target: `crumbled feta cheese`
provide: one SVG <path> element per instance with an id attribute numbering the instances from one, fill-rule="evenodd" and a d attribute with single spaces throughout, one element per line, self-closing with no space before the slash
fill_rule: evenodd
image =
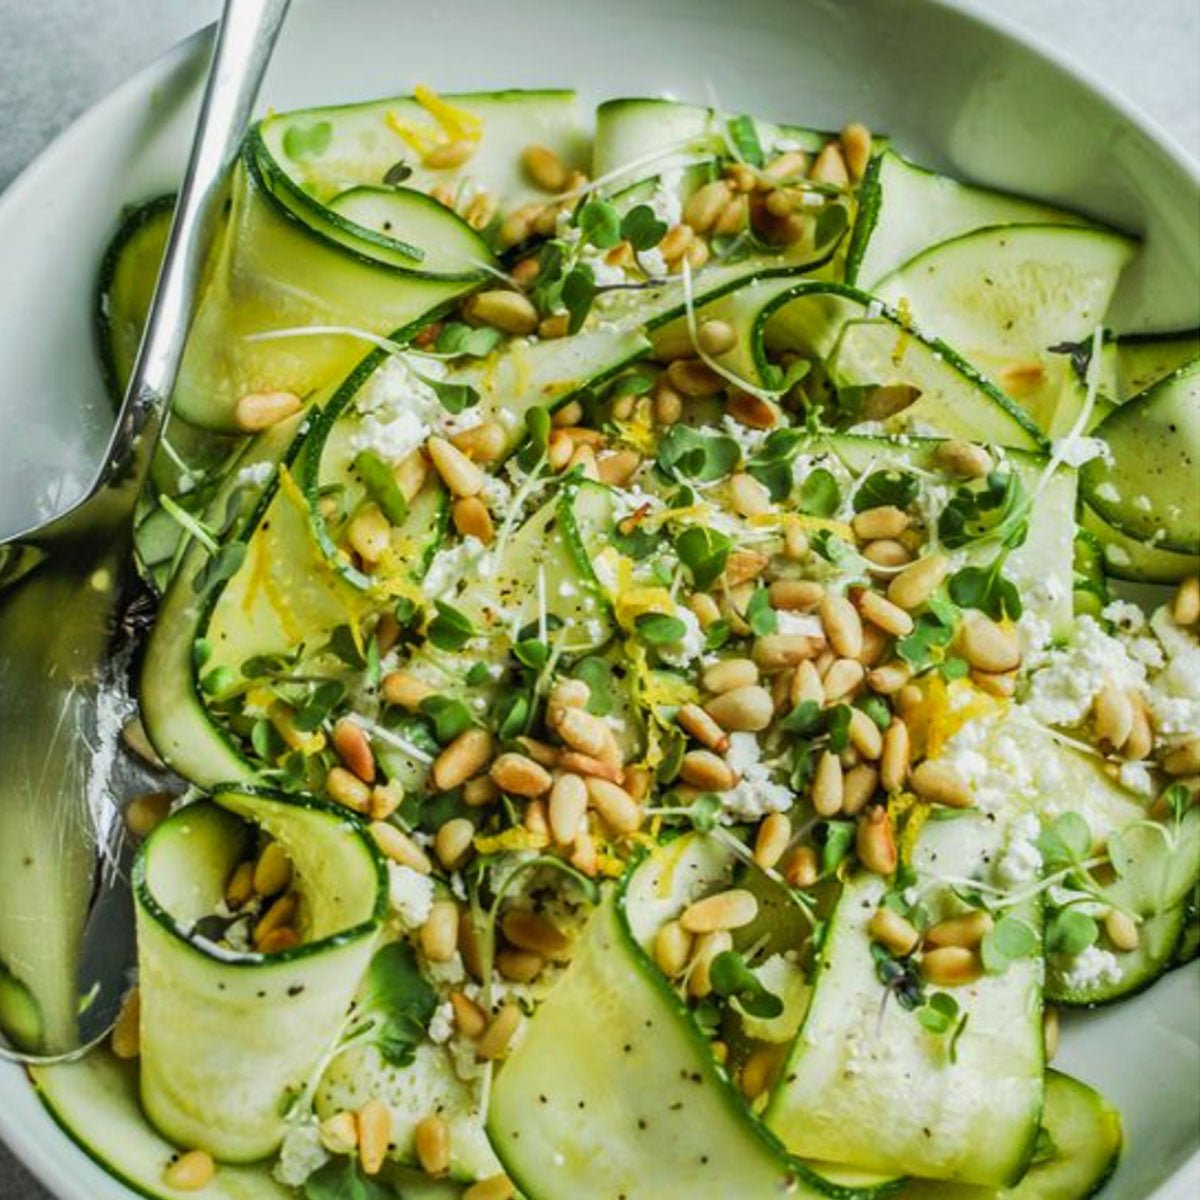
<path id="1" fill-rule="evenodd" d="M 811 613 L 798 613 L 784 610 L 776 612 L 776 630 L 777 634 L 812 636 L 823 636 L 823 628 L 819 617 Z"/>
<path id="2" fill-rule="evenodd" d="M 682 207 L 680 196 L 683 180 L 682 171 L 676 167 L 661 170 L 658 183 L 648 203 L 657 217 L 671 228 L 682 222 Z"/>
<path id="3" fill-rule="evenodd" d="M 741 450 L 743 459 L 748 460 L 753 457 L 765 441 L 770 431 L 752 428 L 741 423 L 726 415 L 723 419 L 723 432 L 737 442 Z"/>
<path id="4" fill-rule="evenodd" d="M 1139 632 L 1145 627 L 1146 621 L 1144 611 L 1137 605 L 1123 600 L 1115 600 L 1106 605 L 1101 612 L 1101 617 L 1109 621 L 1123 632 L 1129 634 L 1135 634 Z"/>
<path id="5" fill-rule="evenodd" d="M 755 820 L 772 812 L 784 811 L 791 807 L 794 798 L 789 788 L 772 780 L 769 768 L 761 762 L 761 749 L 756 734 L 745 732 L 735 732 L 730 735 L 730 746 L 726 757 L 730 765 L 740 776 L 739 782 L 732 788 L 719 794 L 725 816 L 735 820 Z"/>
<path id="6" fill-rule="evenodd" d="M 274 464 L 268 461 L 263 461 L 245 466 L 238 471 L 234 481 L 236 486 L 256 487 L 260 488 L 264 486 L 271 477 L 275 469 Z"/>
<path id="7" fill-rule="evenodd" d="M 1070 965 L 1062 973 L 1062 982 L 1069 989 L 1082 989 L 1091 986 L 1117 982 L 1121 978 L 1122 970 L 1120 963 L 1112 952 L 1094 946 L 1090 946 L 1071 959 Z"/>
<path id="8" fill-rule="evenodd" d="M 1153 676 L 1146 695 L 1159 736 L 1168 739 L 1182 735 L 1193 736 L 1200 727 L 1200 641 L 1175 623 L 1169 608 L 1164 605 L 1151 616 L 1150 625 L 1165 653 L 1165 666 Z"/>
<path id="9" fill-rule="evenodd" d="M 1023 814 L 1014 820 L 1010 829 L 1008 842 L 996 866 L 997 878 L 1002 885 L 1008 887 L 1030 882 L 1037 877 L 1042 865 L 1042 855 L 1036 844 L 1041 828 L 1038 818 L 1032 814 Z"/>
<path id="10" fill-rule="evenodd" d="M 705 645 L 705 635 L 696 616 L 690 609 L 678 607 L 674 615 L 685 627 L 684 635 L 676 642 L 658 647 L 661 658 L 676 665 L 683 666 L 690 664 L 703 654 Z"/>
<path id="11" fill-rule="evenodd" d="M 372 451 L 388 462 L 398 462 L 422 445 L 431 434 L 436 432 L 436 427 L 426 423 L 416 411 L 401 411 L 395 416 L 382 419 L 373 413 L 364 416 L 358 428 L 351 434 L 350 443 L 354 451 Z"/>
<path id="12" fill-rule="evenodd" d="M 280 1148 L 279 1157 L 272 1171 L 274 1178 L 283 1185 L 298 1188 L 303 1186 L 306 1180 L 329 1160 L 329 1155 L 321 1143 L 317 1125 L 312 1122 L 290 1126 L 285 1134 Z"/>
<path id="13" fill-rule="evenodd" d="M 489 509 L 501 511 L 506 510 L 512 500 L 513 490 L 510 484 L 505 480 L 495 475 L 487 475 L 480 496 Z"/>
<path id="14" fill-rule="evenodd" d="M 474 570 L 482 574 L 481 565 L 488 554 L 487 549 L 480 540 L 472 536 L 467 536 L 454 546 L 438 551 L 434 557 L 424 578 L 423 587 L 426 595 L 438 597 L 450 595 L 460 582 L 471 577 Z"/>
<path id="15" fill-rule="evenodd" d="M 1052 636 L 1052 628 L 1049 622 L 1040 617 L 1033 608 L 1027 608 L 1018 620 L 1016 627 L 1023 657 L 1027 658 L 1045 649 L 1050 643 Z"/>
<path id="16" fill-rule="evenodd" d="M 1094 459 L 1111 459 L 1111 453 L 1106 442 L 1101 438 L 1076 435 L 1058 439 L 1052 442 L 1052 454 L 1066 465 L 1077 468 Z"/>
<path id="17" fill-rule="evenodd" d="M 434 890 L 432 877 L 422 874 L 407 866 L 389 862 L 388 866 L 390 903 L 404 928 L 410 930 L 420 927 L 428 917 L 433 902 Z"/>
<path id="18" fill-rule="evenodd" d="M 430 1020 L 428 1031 L 429 1036 L 432 1041 L 439 1044 L 449 1041 L 455 1031 L 453 1005 L 447 1001 L 438 1006 Z"/>

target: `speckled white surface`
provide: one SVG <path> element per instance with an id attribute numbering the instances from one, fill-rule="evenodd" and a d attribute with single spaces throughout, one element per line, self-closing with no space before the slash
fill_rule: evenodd
<path id="1" fill-rule="evenodd" d="M 0 190 L 65 125 L 102 95 L 177 40 L 215 16 L 220 4 L 213 0 L 0 0 Z M 968 6 L 1001 14 L 1123 93 L 1196 158 L 1200 159 L 1200 69 L 1196 66 L 1200 38 L 1200 5 L 1194 0 L 1008 0 L 978 0 Z M 47 1200 L 47 1195 L 0 1145 L 0 1200 Z"/>

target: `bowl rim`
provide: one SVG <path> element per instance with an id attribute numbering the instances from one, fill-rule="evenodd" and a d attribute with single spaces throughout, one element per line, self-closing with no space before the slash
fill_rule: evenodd
<path id="1" fill-rule="evenodd" d="M 1195 187 L 1200 189 L 1200 161 L 1163 124 L 1092 69 L 1052 45 L 1012 17 L 983 7 L 979 0 L 907 0 L 969 22 L 981 36 L 999 36 L 1046 61 L 1057 70 L 1096 95 L 1175 164 Z M 43 173 L 53 170 L 58 159 L 69 152 L 73 143 L 88 136 L 93 126 L 103 123 L 110 110 L 119 106 L 126 97 L 145 93 L 148 80 L 171 76 L 200 55 L 214 36 L 217 24 L 214 20 L 175 42 L 89 106 L 41 148 L 0 193 L 0 208 L 39 185 Z M 53 1113 L 41 1105 L 65 1141 L 69 1153 L 64 1155 L 58 1142 L 38 1137 L 39 1130 L 23 1127 L 0 1111 L 0 1139 L 19 1163 L 54 1195 L 84 1200 L 77 1163 L 80 1157 L 118 1182 L 122 1182 L 62 1127 Z M 1200 1192 L 1200 1145 L 1192 1156 L 1154 1190 L 1147 1200 L 1176 1200 Z M 27 1087 L 36 1093 L 32 1080 L 26 1076 Z M 130 1196 L 138 1194 L 128 1184 Z M 10 1069 L 2 1061 L 0 1071 Z"/>

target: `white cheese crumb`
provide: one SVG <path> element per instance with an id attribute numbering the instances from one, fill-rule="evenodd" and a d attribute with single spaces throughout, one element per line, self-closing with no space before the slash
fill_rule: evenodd
<path id="1" fill-rule="evenodd" d="M 1090 945 L 1071 960 L 1070 966 L 1062 973 L 1062 982 L 1069 989 L 1074 990 L 1107 983 L 1114 983 L 1121 978 L 1122 970 L 1120 963 L 1113 953 Z"/>
<path id="2" fill-rule="evenodd" d="M 434 892 L 432 877 L 420 873 L 409 867 L 389 862 L 388 866 L 390 902 L 404 928 L 410 930 L 420 927 L 428 917 L 432 905 Z"/>
<path id="3" fill-rule="evenodd" d="M 674 615 L 685 627 L 684 635 L 677 642 L 659 647 L 659 654 L 664 660 L 680 666 L 688 665 L 701 656 L 704 652 L 705 636 L 697 618 L 690 609 L 678 607 Z"/>
<path id="4" fill-rule="evenodd" d="M 274 464 L 268 461 L 263 461 L 245 466 L 238 471 L 234 481 L 236 486 L 263 487 L 271 477 L 275 469 Z"/>
<path id="5" fill-rule="evenodd" d="M 1037 817 L 1031 814 L 1023 814 L 1014 821 L 1010 830 L 1008 843 L 996 867 L 997 876 L 1001 884 L 1009 887 L 1029 882 L 1038 877 L 1042 864 L 1042 855 L 1036 844 L 1041 828 Z"/>
<path id="6" fill-rule="evenodd" d="M 725 815 L 735 820 L 756 820 L 769 813 L 788 810 L 793 802 L 793 795 L 787 787 L 772 780 L 770 771 L 761 761 L 761 749 L 756 734 L 745 732 L 731 733 L 727 760 L 732 768 L 740 774 L 740 780 L 733 788 L 718 794 Z"/>
<path id="7" fill-rule="evenodd" d="M 822 636 L 823 629 L 820 619 L 815 614 L 807 613 L 797 613 L 789 611 L 778 611 L 776 615 L 776 631 L 779 634 L 811 636 Z"/>
<path id="8" fill-rule="evenodd" d="M 301 1187 L 309 1177 L 329 1160 L 329 1155 L 321 1143 L 318 1128 L 314 1122 L 289 1126 L 279 1151 L 279 1158 L 272 1171 L 274 1178 L 284 1186 Z"/>
<path id="9" fill-rule="evenodd" d="M 429 1037 L 434 1043 L 442 1044 L 450 1040 L 454 1032 L 454 1010 L 452 1004 L 447 1001 L 438 1006 L 431 1019 L 428 1028 Z"/>

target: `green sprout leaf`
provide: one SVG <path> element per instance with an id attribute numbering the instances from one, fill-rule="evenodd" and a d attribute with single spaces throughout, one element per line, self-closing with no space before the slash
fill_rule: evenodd
<path id="1" fill-rule="evenodd" d="M 441 600 L 435 600 L 436 617 L 429 624 L 427 635 L 432 644 L 441 650 L 452 651 L 460 649 L 475 635 L 476 631 L 470 619 L 459 610 Z"/>
<path id="2" fill-rule="evenodd" d="M 854 494 L 852 503 L 855 513 L 883 506 L 893 506 L 904 510 L 915 500 L 920 487 L 915 476 L 897 469 L 886 469 L 873 472 L 862 479 Z"/>
<path id="3" fill-rule="evenodd" d="M 735 469 L 740 458 L 740 448 L 734 439 L 726 435 L 703 433 L 681 423 L 672 425 L 660 441 L 657 461 L 659 469 L 670 479 L 690 479 L 702 482 L 712 482 L 727 476 Z"/>
<path id="4" fill-rule="evenodd" d="M 689 570 L 696 588 L 702 590 L 709 588 L 718 580 L 725 568 L 733 543 L 729 536 L 705 526 L 690 526 L 681 533 L 675 542 L 675 550 L 682 564 Z"/>
<path id="5" fill-rule="evenodd" d="M 778 623 L 776 613 L 770 602 L 768 591 L 765 587 L 759 586 L 752 593 L 746 609 L 746 622 L 756 636 L 766 636 L 775 632 Z"/>
<path id="6" fill-rule="evenodd" d="M 619 232 L 622 240 L 628 241 L 636 252 L 641 252 L 652 248 L 660 243 L 668 230 L 668 224 L 661 220 L 649 205 L 639 204 L 630 209 L 621 220 Z"/>
<path id="7" fill-rule="evenodd" d="M 765 158 L 754 118 L 746 113 L 730 118 L 727 122 L 727 130 L 729 138 L 741 160 L 753 167 L 760 168 L 764 165 Z"/>
<path id="8" fill-rule="evenodd" d="M 1051 953 L 1072 957 L 1081 953 L 1097 941 L 1099 934 L 1097 922 L 1089 915 L 1073 908 L 1054 911 L 1047 924 L 1045 938 L 1046 949 Z"/>
<path id="9" fill-rule="evenodd" d="M 622 239 L 620 214 L 614 205 L 607 201 L 593 199 L 583 204 L 576 214 L 575 222 L 580 231 L 583 240 L 600 249 L 610 249 L 620 243 Z"/>
<path id="10" fill-rule="evenodd" d="M 986 971 L 990 974 L 1003 974 L 1011 962 L 1034 955 L 1038 950 L 1038 940 L 1036 932 L 1027 922 L 1012 916 L 1004 916 L 985 934 L 981 944 L 981 956 Z"/>
<path id="11" fill-rule="evenodd" d="M 434 344 L 435 351 L 439 354 L 455 357 L 462 356 L 479 358 L 484 357 L 497 347 L 503 339 L 503 334 L 497 329 L 487 326 L 473 327 L 461 322 L 447 322 L 439 331 Z"/>
<path id="12" fill-rule="evenodd" d="M 406 941 L 397 941 L 386 945 L 376 952 L 367 971 L 362 1010 L 371 1012 L 377 1020 L 375 1038 L 382 1055 L 389 1064 L 400 1068 L 414 1062 L 417 1047 L 422 1040 L 437 1007 L 437 993 L 419 969 L 414 952 Z"/>
<path id="13" fill-rule="evenodd" d="M 801 485 L 799 504 L 801 512 L 809 515 L 827 518 L 832 516 L 837 510 L 840 504 L 841 496 L 840 488 L 836 479 L 831 472 L 819 467 L 808 473 Z"/>
<path id="14" fill-rule="evenodd" d="M 679 642 L 687 633 L 687 627 L 681 619 L 663 613 L 649 612 L 639 614 L 635 621 L 636 632 L 642 640 L 653 646 L 668 645 Z"/>
<path id="15" fill-rule="evenodd" d="M 408 504 L 398 485 L 393 471 L 378 454 L 370 450 L 362 450 L 355 456 L 354 467 L 369 494 L 392 525 L 401 525 L 408 515 Z"/>
<path id="16" fill-rule="evenodd" d="M 721 997 L 735 1001 L 740 1008 L 749 1015 L 765 1019 L 777 1018 L 783 1011 L 783 1003 L 780 998 L 768 990 L 748 966 L 741 955 L 731 950 L 716 955 L 710 965 L 710 978 L 714 992 Z"/>

